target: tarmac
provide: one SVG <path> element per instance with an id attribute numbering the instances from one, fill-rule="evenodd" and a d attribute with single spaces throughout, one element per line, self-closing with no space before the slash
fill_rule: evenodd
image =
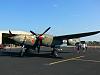
<path id="1" fill-rule="evenodd" d="M 20 57 L 19 54 L 19 50 L 20 52 L 21 48 L 9 48 L 5 50 L 2 50 L 0 53 L 0 74 L 3 75 L 100 75 L 100 49 L 99 47 L 95 48 L 93 47 L 89 47 L 85 53 L 81 50 L 80 53 L 76 53 L 78 52 L 74 49 L 74 47 L 63 48 L 62 47 L 63 51 L 59 52 L 59 57 L 55 58 L 50 55 L 50 52 L 51 48 L 47 48 L 43 47 L 44 48 L 41 48 L 40 54 L 30 55 L 25 55 L 24 57 Z"/>

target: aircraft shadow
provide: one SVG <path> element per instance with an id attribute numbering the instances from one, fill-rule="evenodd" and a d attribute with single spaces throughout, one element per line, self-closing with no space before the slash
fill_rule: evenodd
<path id="1" fill-rule="evenodd" d="M 21 57 L 19 54 L 19 52 L 0 52 L 0 57 L 4 57 L 8 56 L 13 57 L 23 58 L 34 57 L 38 57 L 45 58 L 49 58 L 62 59 L 62 57 L 53 57 L 50 53 L 46 53 L 36 54 L 23 54 L 25 55 Z"/>
<path id="2" fill-rule="evenodd" d="M 55 57 L 51 55 L 51 51 L 43 50 L 42 49 L 38 55 L 38 53 L 32 54 L 33 53 L 28 54 L 24 54 L 24 56 L 22 57 L 20 56 L 19 52 L 6 51 L 1 51 L 0 53 L 0 57 L 3 56 L 4 56 L 17 57 L 22 58 L 25 57 L 23 58 L 32 57 L 37 57 L 46 58 L 50 58 L 63 59 L 61 56 L 61 54 L 59 57 Z M 69 52 L 65 51 L 60 51 L 59 54 L 68 53 L 66 54 L 72 53 L 74 52 L 71 52 L 67 51 Z"/>
<path id="3" fill-rule="evenodd" d="M 59 51 L 59 53 L 74 53 L 71 51 Z M 40 52 L 49 52 L 50 53 L 52 51 L 43 51 L 43 50 Z"/>
<path id="4" fill-rule="evenodd" d="M 18 54 L 17 52 L 0 52 L 0 57 L 3 56 L 16 56 L 17 58 Z"/>

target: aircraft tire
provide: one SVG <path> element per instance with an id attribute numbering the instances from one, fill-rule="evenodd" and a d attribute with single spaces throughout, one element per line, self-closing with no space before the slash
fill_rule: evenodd
<path id="1" fill-rule="evenodd" d="M 23 57 L 25 53 L 25 48 L 22 48 L 21 52 L 20 50 L 20 56 Z"/>
<path id="2" fill-rule="evenodd" d="M 21 58 L 22 57 L 24 56 L 24 52 L 22 52 L 22 49 L 19 54 Z"/>
<path id="3" fill-rule="evenodd" d="M 53 57 L 58 57 L 59 56 L 58 51 L 55 47 L 51 53 L 52 56 L 53 54 Z"/>

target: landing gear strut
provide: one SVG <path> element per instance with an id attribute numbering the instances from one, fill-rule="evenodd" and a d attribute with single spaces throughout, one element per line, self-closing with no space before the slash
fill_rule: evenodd
<path id="1" fill-rule="evenodd" d="M 40 53 L 40 46 L 37 47 L 37 52 Z"/>
<path id="2" fill-rule="evenodd" d="M 36 46 L 38 47 L 35 47 L 32 49 L 36 51 L 34 52 L 39 54 L 40 52 L 40 46 Z"/>
<path id="3" fill-rule="evenodd" d="M 22 47 L 22 51 L 21 49 L 20 54 L 21 57 L 24 56 L 25 50 L 26 50 L 24 44 Z"/>
<path id="4" fill-rule="evenodd" d="M 51 51 L 51 55 L 53 55 L 53 57 L 58 57 L 59 56 L 58 51 L 58 49 L 57 48 L 53 48 L 52 53 Z"/>

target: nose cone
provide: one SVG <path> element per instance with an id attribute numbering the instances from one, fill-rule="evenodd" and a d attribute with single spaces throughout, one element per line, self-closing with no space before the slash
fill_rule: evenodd
<path id="1" fill-rule="evenodd" d="M 39 40 L 42 40 L 43 38 L 43 36 L 39 36 Z"/>

